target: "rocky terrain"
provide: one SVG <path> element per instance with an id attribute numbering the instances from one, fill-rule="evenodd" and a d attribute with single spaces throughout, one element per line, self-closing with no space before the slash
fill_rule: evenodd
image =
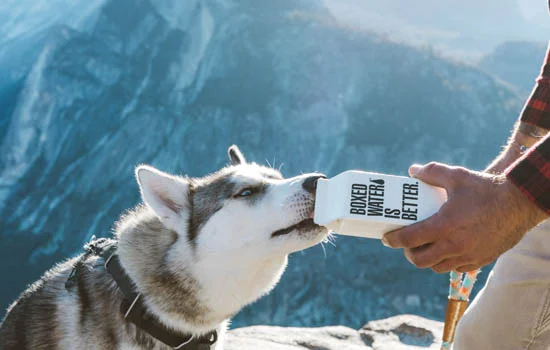
<path id="1" fill-rule="evenodd" d="M 338 326 L 314 328 L 295 328 L 256 326 L 236 329 L 229 332 L 226 343 L 227 350 L 339 350 L 395 350 L 418 349 L 440 349 L 443 323 L 411 315 L 401 315 L 391 318 L 370 322 L 358 330 L 342 326 Z"/>

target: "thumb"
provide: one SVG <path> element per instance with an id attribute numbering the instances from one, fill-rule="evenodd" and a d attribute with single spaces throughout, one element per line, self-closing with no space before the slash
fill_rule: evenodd
<path id="1" fill-rule="evenodd" d="M 454 188 L 457 169 L 456 167 L 451 167 L 445 164 L 435 162 L 431 162 L 425 165 L 413 164 L 409 169 L 409 175 L 422 181 L 430 185 L 441 187 L 448 189 Z"/>

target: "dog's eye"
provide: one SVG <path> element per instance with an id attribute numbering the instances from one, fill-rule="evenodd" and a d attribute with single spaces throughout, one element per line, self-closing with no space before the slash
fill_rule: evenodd
<path id="1" fill-rule="evenodd" d="M 257 190 L 253 188 L 246 188 L 242 190 L 235 195 L 233 196 L 236 198 L 240 198 L 247 197 L 251 196 L 257 192 Z"/>

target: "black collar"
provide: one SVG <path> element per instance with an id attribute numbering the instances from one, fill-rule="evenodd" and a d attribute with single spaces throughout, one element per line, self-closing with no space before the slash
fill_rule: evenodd
<path id="1" fill-rule="evenodd" d="M 191 334 L 181 334 L 167 328 L 155 319 L 156 318 L 147 311 L 141 295 L 134 290 L 133 283 L 120 264 L 119 258 L 116 252 L 117 246 L 115 241 L 103 239 L 99 239 L 84 246 L 88 255 L 93 254 L 102 257 L 105 261 L 105 269 L 113 278 L 124 297 L 122 304 L 122 311 L 126 320 L 133 323 L 137 327 L 163 343 L 175 349 L 182 350 L 211 350 L 218 339 L 216 329 L 203 336 L 195 337 Z"/>

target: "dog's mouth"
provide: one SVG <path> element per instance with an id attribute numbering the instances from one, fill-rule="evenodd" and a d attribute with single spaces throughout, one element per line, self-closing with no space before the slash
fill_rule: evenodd
<path id="1" fill-rule="evenodd" d="M 308 218 L 296 224 L 283 229 L 278 230 L 272 233 L 271 237 L 273 238 L 274 237 L 286 235 L 295 230 L 297 230 L 303 232 L 315 230 L 320 228 L 322 227 L 314 223 L 313 218 Z"/>

